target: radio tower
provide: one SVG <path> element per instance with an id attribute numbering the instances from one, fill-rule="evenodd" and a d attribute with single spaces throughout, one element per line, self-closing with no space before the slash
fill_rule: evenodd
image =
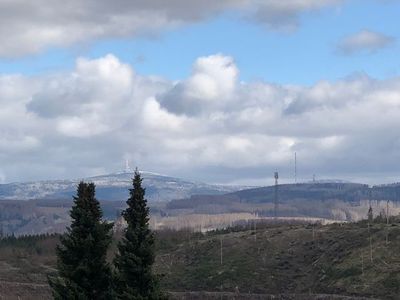
<path id="1" fill-rule="evenodd" d="M 127 158 L 125 161 L 125 173 L 131 173 L 132 171 L 129 165 L 129 161 Z"/>
<path id="2" fill-rule="evenodd" d="M 277 220 L 278 212 L 278 181 L 279 175 L 278 177 L 278 172 L 275 172 L 274 175 L 275 180 L 274 195 L 274 216 L 275 220 Z"/>
<path id="3" fill-rule="evenodd" d="M 297 154 L 295 151 L 294 158 L 294 170 L 295 184 L 297 184 Z"/>

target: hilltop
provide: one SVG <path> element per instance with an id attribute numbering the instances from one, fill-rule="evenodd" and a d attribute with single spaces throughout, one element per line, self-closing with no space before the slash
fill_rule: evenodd
<path id="1" fill-rule="evenodd" d="M 134 173 L 130 171 L 114 173 L 84 178 L 80 178 L 68 180 L 49 180 L 29 182 L 20 182 L 4 184 L 0 184 L 0 200 L 21 200 L 44 199 L 71 199 L 75 193 L 77 184 L 82 180 L 88 182 L 92 182 L 96 184 L 96 194 L 98 199 L 110 201 L 117 200 L 121 200 L 127 198 L 127 191 L 131 186 L 131 180 Z M 196 194 L 222 194 L 231 192 L 246 188 L 245 186 L 223 185 L 216 185 L 199 182 L 193 182 L 188 180 L 150 172 L 141 172 L 143 179 L 143 183 L 146 188 L 146 195 L 149 201 L 168 201 L 174 199 L 186 198 Z"/>

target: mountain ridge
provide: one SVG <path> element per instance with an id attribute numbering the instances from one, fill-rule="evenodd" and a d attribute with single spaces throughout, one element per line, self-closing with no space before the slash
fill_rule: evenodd
<path id="1" fill-rule="evenodd" d="M 70 199 L 75 193 L 77 184 L 82 180 L 92 182 L 96 184 L 97 197 L 102 200 L 117 200 L 126 199 L 127 195 L 127 189 L 130 188 L 133 172 L 129 171 L 123 171 L 89 177 L 76 179 L 68 179 L 46 180 L 22 182 L 16 182 L 0 184 L 0 200 L 25 200 L 54 198 L 63 199 Z M 210 184 L 195 181 L 191 181 L 171 176 L 145 171 L 141 171 L 144 185 L 147 190 L 146 195 L 149 201 L 169 201 L 175 199 L 185 198 L 196 194 L 217 195 L 236 191 L 250 187 L 246 186 Z"/>

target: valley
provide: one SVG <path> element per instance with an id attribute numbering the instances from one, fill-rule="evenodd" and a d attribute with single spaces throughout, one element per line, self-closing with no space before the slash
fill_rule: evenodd
<path id="1" fill-rule="evenodd" d="M 156 229 L 176 229 L 191 228 L 196 231 L 207 231 L 232 226 L 253 220 L 274 220 L 274 186 L 261 187 L 225 186 L 191 182 L 187 180 L 144 172 L 144 184 L 151 211 L 151 228 Z M 302 220 L 315 223 L 350 222 L 358 221 L 366 218 L 370 206 L 374 216 L 385 215 L 388 209 L 391 216 L 400 214 L 400 185 L 396 184 L 369 187 L 364 184 L 333 182 L 317 182 L 279 185 L 277 192 L 279 209 L 276 216 L 281 220 Z M 38 198 L 24 199 L 19 191 L 33 186 L 31 183 L 20 183 L 18 190 L 10 191 L 10 185 L 0 185 L 0 228 L 3 236 L 16 235 L 55 233 L 62 233 L 69 224 L 69 211 L 73 202 L 73 197 L 78 180 L 73 180 L 60 186 L 60 181 L 51 181 L 36 183 L 38 190 L 45 185 L 45 192 L 36 193 L 31 189 L 30 195 Z M 115 221 L 120 226 L 124 226 L 119 213 L 124 209 L 132 174 L 123 172 L 108 175 L 92 177 L 86 180 L 97 183 L 96 194 L 101 204 L 104 216 L 108 221 Z M 18 195 L 24 200 L 10 199 Z M 48 193 L 44 198 L 44 193 Z"/>

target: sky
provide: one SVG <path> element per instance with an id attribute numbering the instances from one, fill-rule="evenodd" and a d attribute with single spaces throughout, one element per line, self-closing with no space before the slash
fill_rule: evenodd
<path id="1" fill-rule="evenodd" d="M 168 0 L 87 0 L 55 1 L 0 0 L 0 183 L 49 179 L 78 178 L 110 173 L 123 169 L 126 160 L 140 169 L 210 183 L 245 184 L 265 185 L 273 183 L 273 172 L 278 171 L 282 182 L 294 182 L 294 152 L 297 156 L 298 181 L 333 178 L 374 184 L 400 181 L 400 96 L 399 23 L 400 1 L 396 0 Z"/>

